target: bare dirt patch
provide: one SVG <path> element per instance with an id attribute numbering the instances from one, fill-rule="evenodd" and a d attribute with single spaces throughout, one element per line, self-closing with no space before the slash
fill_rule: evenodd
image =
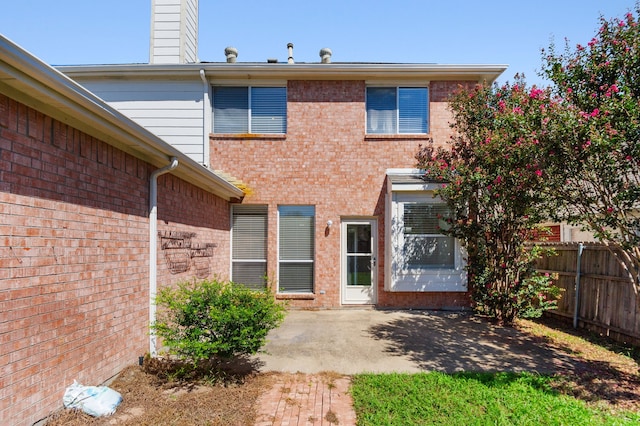
<path id="1" fill-rule="evenodd" d="M 164 365 L 158 361 L 144 367 L 132 366 L 125 369 L 109 386 L 121 393 L 123 400 L 114 415 L 100 418 L 94 418 L 77 410 L 63 410 L 54 414 L 47 422 L 46 426 L 115 425 L 233 425 L 244 426 L 253 424 L 256 417 L 255 403 L 258 397 L 271 387 L 273 382 L 273 374 L 259 374 L 252 372 L 240 374 L 216 371 L 215 377 L 203 375 L 201 371 L 193 372 L 171 363 Z"/>
<path id="2" fill-rule="evenodd" d="M 640 348 L 616 343 L 607 338 L 587 331 L 570 328 L 565 322 L 546 318 L 545 320 L 535 321 L 518 320 L 516 327 L 520 330 L 534 336 L 540 343 L 562 351 L 581 361 L 575 369 L 565 371 L 557 375 L 559 379 L 555 389 L 565 394 L 571 395 L 592 405 L 600 406 L 614 411 L 621 410 L 640 412 Z"/>

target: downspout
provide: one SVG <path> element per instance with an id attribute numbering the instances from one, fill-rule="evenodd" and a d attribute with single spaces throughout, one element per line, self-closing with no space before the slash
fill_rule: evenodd
<path id="1" fill-rule="evenodd" d="M 573 325 L 574 329 L 578 329 L 578 318 L 580 306 L 580 289 L 581 267 L 581 259 L 584 247 L 583 243 L 579 243 L 578 247 L 577 258 L 576 272 L 575 295 L 575 301 L 574 310 Z"/>
<path id="2" fill-rule="evenodd" d="M 150 178 L 149 218 L 149 302 L 149 325 L 152 326 L 156 321 L 156 307 L 155 300 L 157 292 L 157 190 L 157 178 L 161 175 L 169 172 L 178 166 L 178 159 L 175 157 L 171 157 L 171 162 L 166 166 L 152 172 Z M 154 330 L 150 328 L 149 340 L 149 349 L 151 357 L 157 357 L 157 338 Z"/>
<path id="3" fill-rule="evenodd" d="M 212 128 L 211 123 L 211 113 L 210 106 L 211 108 L 210 95 L 210 87 L 206 77 L 204 69 L 199 69 L 200 77 L 203 83 L 203 162 L 205 167 L 210 168 L 210 157 L 209 134 Z"/>

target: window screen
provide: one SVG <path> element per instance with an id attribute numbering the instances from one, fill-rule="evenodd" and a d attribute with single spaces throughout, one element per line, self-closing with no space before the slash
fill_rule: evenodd
<path id="1" fill-rule="evenodd" d="M 404 240 L 403 251 L 406 267 L 411 268 L 442 268 L 453 269 L 455 265 L 455 238 L 441 234 L 443 230 L 448 226 L 445 220 L 450 214 L 447 206 L 443 204 L 414 203 L 404 203 L 403 208 L 403 234 Z"/>
<path id="2" fill-rule="evenodd" d="M 279 206 L 279 275 L 278 279 L 280 292 L 295 293 L 312 293 L 314 288 L 315 222 L 315 206 Z"/>
<path id="3" fill-rule="evenodd" d="M 254 289 L 264 289 L 266 286 L 267 264 L 267 206 L 237 205 L 233 207 L 232 222 L 232 280 Z"/>
<path id="4" fill-rule="evenodd" d="M 228 133 L 232 134 L 245 133 L 259 133 L 274 134 L 286 133 L 286 88 L 282 87 L 231 87 L 222 86 L 213 88 L 213 117 L 214 133 Z"/>
<path id="5" fill-rule="evenodd" d="M 428 132 L 428 91 L 426 87 L 413 88 L 399 87 L 368 87 L 367 92 L 367 133 L 372 134 L 420 134 Z"/>

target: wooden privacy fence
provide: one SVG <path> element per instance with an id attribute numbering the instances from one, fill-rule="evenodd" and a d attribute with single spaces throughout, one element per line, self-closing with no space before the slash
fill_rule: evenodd
<path id="1" fill-rule="evenodd" d="M 632 278 L 614 254 L 603 243 L 583 243 L 580 264 L 579 282 L 576 281 L 580 243 L 546 243 L 542 245 L 553 247 L 558 255 L 546 256 L 536 262 L 536 266 L 539 271 L 558 275 L 558 279 L 554 280 L 556 285 L 564 290 L 556 310 L 548 311 L 548 315 L 557 316 L 573 322 L 574 326 L 585 328 L 611 337 L 618 341 L 640 346 L 640 311 L 633 288 Z M 576 287 L 578 287 L 578 299 L 576 299 Z"/>

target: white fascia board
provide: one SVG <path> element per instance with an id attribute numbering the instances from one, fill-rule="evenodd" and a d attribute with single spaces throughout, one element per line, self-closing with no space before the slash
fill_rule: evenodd
<path id="1" fill-rule="evenodd" d="M 509 66 L 502 64 L 477 65 L 473 64 L 452 65 L 448 64 L 394 64 L 372 63 L 333 63 L 329 64 L 313 63 L 211 63 L 201 62 L 192 64 L 138 64 L 59 66 L 60 71 L 72 77 L 84 78 L 193 78 L 200 69 L 204 69 L 210 79 L 247 79 L 324 80 L 363 80 L 368 81 L 393 80 L 419 80 L 423 81 L 448 80 L 460 80 L 493 83 Z"/>

